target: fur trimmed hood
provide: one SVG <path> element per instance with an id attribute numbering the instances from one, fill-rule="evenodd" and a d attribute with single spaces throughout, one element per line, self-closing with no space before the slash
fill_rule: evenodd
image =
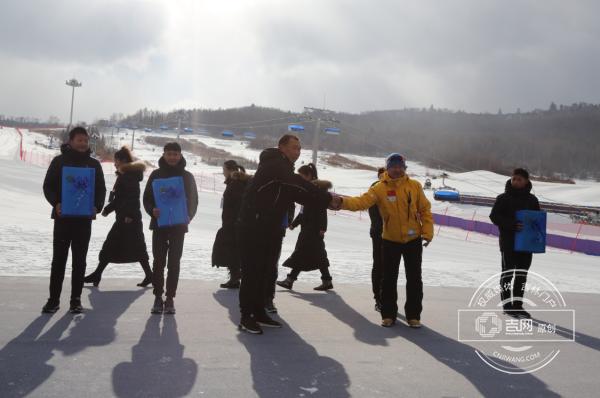
<path id="1" fill-rule="evenodd" d="M 134 161 L 129 163 L 126 163 L 120 166 L 118 171 L 123 174 L 129 172 L 139 172 L 143 173 L 146 169 L 146 164 L 139 160 Z"/>
<path id="2" fill-rule="evenodd" d="M 333 185 L 330 181 L 324 180 L 320 180 L 319 179 L 311 181 L 314 185 L 321 189 L 326 190 L 332 189 Z"/>
<path id="3" fill-rule="evenodd" d="M 240 171 L 235 171 L 231 173 L 230 178 L 232 180 L 249 181 L 252 177 L 252 176 Z"/>

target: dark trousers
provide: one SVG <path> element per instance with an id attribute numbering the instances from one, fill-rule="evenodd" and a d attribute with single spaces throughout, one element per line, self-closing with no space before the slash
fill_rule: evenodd
<path id="1" fill-rule="evenodd" d="M 404 306 L 406 318 L 420 320 L 420 315 L 422 310 L 423 286 L 421 274 L 422 252 L 422 240 L 419 238 L 406 243 L 398 243 L 386 240 L 383 240 L 383 276 L 381 286 L 381 303 L 382 307 L 381 312 L 382 318 L 389 318 L 396 319 L 398 310 L 397 301 L 398 297 L 397 290 L 397 283 L 401 258 L 404 257 L 404 264 L 406 279 L 406 301 Z"/>
<path id="2" fill-rule="evenodd" d="M 502 251 L 502 274 L 500 279 L 501 293 L 501 298 L 505 307 L 509 307 L 511 302 L 511 291 L 512 293 L 512 306 L 515 308 L 522 308 L 522 301 L 527 278 L 527 274 L 532 262 L 532 254 L 522 252 Z M 513 283 L 514 276 L 514 285 Z"/>
<path id="3" fill-rule="evenodd" d="M 381 302 L 381 283 L 383 275 L 382 252 L 382 239 L 381 235 L 371 236 L 373 249 L 372 250 L 373 264 L 371 274 L 372 285 L 372 289 L 375 301 L 380 304 Z"/>
<path id="4" fill-rule="evenodd" d="M 277 245 L 277 249 L 273 250 L 272 254 L 267 259 L 268 263 L 267 266 L 271 271 L 267 280 L 265 287 L 265 303 L 269 302 L 274 300 L 275 296 L 276 288 L 276 283 L 278 276 L 278 269 L 282 248 L 284 233 L 282 233 L 281 236 L 277 237 L 274 244 Z"/>
<path id="5" fill-rule="evenodd" d="M 185 231 L 181 229 L 171 228 L 166 228 L 162 229 L 158 228 L 153 231 L 152 241 L 153 263 L 153 268 L 152 272 L 154 292 L 154 296 L 162 296 L 164 289 L 164 269 L 167 268 L 166 297 L 171 298 L 175 297 L 178 283 L 180 268 L 180 262 L 183 252 L 183 248 L 185 235 Z"/>
<path id="6" fill-rule="evenodd" d="M 266 301 L 273 300 L 277 275 L 277 264 L 281 251 L 282 235 L 280 231 L 269 233 L 264 231 L 256 232 L 258 231 L 247 232 L 243 234 L 249 238 L 241 240 L 242 256 L 242 276 L 239 294 L 240 306 L 242 316 L 264 316 Z"/>
<path id="7" fill-rule="evenodd" d="M 51 267 L 50 284 L 50 299 L 59 300 L 61 294 L 68 256 L 69 248 L 71 249 L 72 257 L 71 298 L 80 298 L 82 292 L 86 267 L 86 260 L 91 233 L 91 220 L 87 219 L 69 218 L 58 218 L 54 221 L 53 242 L 53 255 Z"/>
<path id="8" fill-rule="evenodd" d="M 329 269 L 327 265 L 323 265 L 319 267 L 320 274 L 321 272 L 321 277 L 322 281 L 332 281 L 332 277 L 329 271 Z M 289 278 L 295 280 L 297 279 L 299 275 L 302 271 L 299 269 L 292 269 L 292 270 L 288 275 Z"/>

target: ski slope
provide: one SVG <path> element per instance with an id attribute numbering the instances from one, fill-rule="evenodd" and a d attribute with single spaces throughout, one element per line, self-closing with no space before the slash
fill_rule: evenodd
<path id="1" fill-rule="evenodd" d="M 0 168 L 3 177 L 0 181 L 0 192 L 3 202 L 0 212 L 0 275 L 25 275 L 48 276 L 52 251 L 52 222 L 50 218 L 50 208 L 42 195 L 42 184 L 46 169 L 17 161 L 14 154 L 18 147 L 18 135 L 5 128 L 0 130 Z M 424 283 L 429 286 L 451 286 L 474 287 L 500 270 L 500 257 L 497 240 L 491 237 L 471 233 L 466 241 L 466 231 L 444 227 L 436 229 L 437 236 L 424 253 L 423 272 Z M 352 214 L 330 212 L 329 229 L 325 240 L 332 266 L 331 270 L 335 283 L 370 284 L 371 248 L 368 218 Z M 212 280 L 223 280 L 226 276 L 226 270 L 211 268 L 210 257 L 214 236 L 220 225 L 220 193 L 200 192 L 200 202 L 198 214 L 191 224 L 186 240 L 181 272 L 181 278 Z M 563 291 L 600 293 L 600 258 L 550 248 L 547 254 L 535 256 L 532 269 L 546 276 Z M 358 190 L 372 181 L 371 173 L 353 170 L 339 170 L 329 167 L 323 170 L 323 177 Z M 113 217 L 100 217 L 94 222 L 87 267 L 94 268 L 103 241 L 113 222 Z M 142 272 L 137 263 L 108 266 L 104 277 L 121 277 L 142 278 Z M 153 163 L 160 157 L 161 151 L 141 141 L 135 143 L 136 155 Z M 293 250 L 298 231 L 289 232 L 284 243 L 282 259 L 287 258 Z M 195 172 L 220 173 L 219 167 L 211 167 L 198 162 L 194 166 L 193 155 L 188 167 Z M 103 163 L 109 190 L 115 179 L 111 164 Z M 319 272 L 313 272 L 300 275 L 302 280 L 315 282 L 319 281 Z M 147 246 L 151 247 L 150 231 L 146 230 Z M 240 148 L 243 153 L 252 153 L 252 150 Z M 144 215 L 144 225 L 148 225 L 149 219 Z M 280 275 L 288 271 L 280 268 Z"/>
<path id="2" fill-rule="evenodd" d="M 535 181 L 533 191 L 541 200 L 571 204 L 594 206 L 600 206 L 600 184 L 593 181 L 577 180 L 575 185 L 541 182 Z M 446 172 L 451 176 L 445 180 L 446 185 L 458 189 L 461 193 L 485 196 L 495 196 L 503 192 L 505 183 L 510 177 L 483 170 L 458 173 Z M 324 165 L 321 160 L 319 168 L 322 178 L 329 179 L 335 182 L 334 187 L 336 191 L 354 195 L 363 192 L 374 181 L 374 172 L 361 170 L 342 169 Z M 182 138 L 199 141 L 209 146 L 225 150 L 235 155 L 257 162 L 261 151 L 247 147 L 249 142 L 229 139 L 222 139 L 200 134 L 183 134 Z M 407 158 L 408 170 L 409 174 L 423 183 L 428 175 L 440 175 L 444 170 L 429 168 Z M 149 154 L 146 149 L 153 147 L 143 144 L 144 136 L 150 135 L 168 137 L 174 137 L 173 133 L 150 132 L 136 131 L 136 152 L 141 157 L 154 155 L 159 157 L 161 152 Z M 373 157 L 348 154 L 341 154 L 349 159 L 372 166 L 379 167 L 384 165 L 384 159 Z M 312 162 L 312 151 L 305 150 L 298 161 L 297 165 Z M 130 140 L 123 139 L 119 142 L 130 144 L 131 131 L 127 131 L 120 133 L 122 138 L 126 133 Z M 432 180 L 433 186 L 438 187 L 443 184 L 440 178 Z M 320 159 L 332 154 L 322 150 L 319 154 Z M 201 167 L 206 168 L 206 164 Z"/>
<path id="3" fill-rule="evenodd" d="M 0 159 L 15 160 L 19 160 L 19 149 L 20 137 L 18 133 L 15 129 L 9 128 L 0 128 Z"/>

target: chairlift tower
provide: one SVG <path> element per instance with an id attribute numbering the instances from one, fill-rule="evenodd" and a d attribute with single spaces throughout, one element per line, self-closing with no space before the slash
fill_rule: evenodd
<path id="1" fill-rule="evenodd" d="M 72 96 L 71 100 L 70 113 L 69 124 L 67 127 L 67 132 L 69 132 L 72 125 L 73 114 L 74 100 L 74 94 L 75 88 L 83 86 L 81 85 L 83 84 L 74 78 L 71 79 L 66 81 L 66 85 L 71 87 L 72 89 Z"/>
<path id="2" fill-rule="evenodd" d="M 339 120 L 336 120 L 333 116 L 334 112 L 326 109 L 308 107 L 304 107 L 304 116 L 309 120 L 315 120 L 315 128 L 313 137 L 312 152 L 312 163 L 317 167 L 318 157 L 318 152 L 320 143 L 321 125 L 322 123 L 335 124 L 339 124 Z"/>

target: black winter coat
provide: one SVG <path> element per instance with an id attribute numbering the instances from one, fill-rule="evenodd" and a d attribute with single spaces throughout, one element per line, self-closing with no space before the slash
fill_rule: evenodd
<path id="1" fill-rule="evenodd" d="M 318 188 L 295 173 L 293 165 L 278 148 L 268 148 L 261 153 L 259 165 L 255 174 L 244 194 L 240 214 L 240 226 L 243 231 L 242 235 L 250 234 L 254 237 L 264 237 L 268 238 L 280 234 L 282 229 L 282 224 L 291 205 L 295 202 L 305 205 L 310 205 L 320 208 L 326 209 L 332 197 L 329 193 Z"/>
<path id="2" fill-rule="evenodd" d="M 62 184 L 62 166 L 73 167 L 95 168 L 95 194 L 94 205 L 98 213 L 102 210 L 105 202 L 106 190 L 103 171 L 99 161 L 91 157 L 91 152 L 89 149 L 86 153 L 81 153 L 73 149 L 67 144 L 61 145 L 61 155 L 56 156 L 52 161 L 47 171 L 43 185 L 43 191 L 46 199 L 52 207 L 51 218 L 56 219 L 55 206 L 61 202 Z"/>
<path id="3" fill-rule="evenodd" d="M 158 228 L 157 221 L 153 216 L 153 210 L 156 206 L 153 193 L 152 182 L 157 179 L 169 178 L 179 176 L 183 177 L 184 186 L 186 197 L 189 220 L 192 220 L 196 213 L 198 205 L 198 197 L 197 186 L 193 175 L 185 170 L 186 162 L 183 156 L 177 166 L 169 166 L 162 156 L 159 160 L 159 168 L 153 171 L 148 178 L 143 197 L 143 204 L 146 211 L 151 218 L 150 229 L 153 230 Z M 177 226 L 167 227 L 177 230 L 182 230 L 188 232 L 188 225 L 175 225 Z"/>
<path id="4" fill-rule="evenodd" d="M 146 167 L 144 163 L 139 161 L 122 165 L 117 173 L 117 177 L 113 189 L 109 195 L 109 204 L 105 207 L 104 211 L 109 214 L 115 210 L 117 220 L 123 220 L 127 217 L 140 222 L 142 218 L 140 198 L 140 183 L 143 179 L 143 174 Z"/>
<path id="5" fill-rule="evenodd" d="M 496 200 L 490 214 L 490 218 L 493 223 L 498 226 L 500 234 L 499 242 L 501 251 L 506 252 L 514 251 L 514 244 L 516 228 L 516 212 L 520 210 L 540 210 L 540 206 L 536 196 L 530 193 L 532 186 L 531 182 L 523 189 L 518 190 L 512 187 L 511 180 L 508 180 L 505 187 L 505 192 L 499 195 Z"/>
<path id="6" fill-rule="evenodd" d="M 301 230 L 293 254 L 283 264 L 283 266 L 304 271 L 310 271 L 329 266 L 324 240 L 319 232 L 327 230 L 327 209 L 309 204 L 305 205 L 291 225 L 293 227 L 301 226 Z M 331 183 L 327 181 L 314 181 L 313 183 L 325 192 L 331 187 Z"/>
<path id="7" fill-rule="evenodd" d="M 328 223 L 327 213 L 327 209 L 310 204 L 303 207 L 301 211 L 293 221 L 290 226 L 294 228 L 301 226 L 302 230 L 319 233 L 321 231 L 326 231 Z M 330 181 L 322 181 L 318 180 L 313 182 L 313 184 L 325 191 L 332 187 Z"/>
<path id="8" fill-rule="evenodd" d="M 107 263 L 130 263 L 143 261 L 149 259 L 143 231 L 143 225 L 141 220 L 135 220 L 129 223 L 125 223 L 125 221 L 117 219 L 114 223 L 105 240 L 99 255 L 99 261 Z"/>
<path id="9" fill-rule="evenodd" d="M 149 259 L 143 231 L 140 197 L 140 182 L 143 178 L 146 165 L 142 162 L 135 162 L 122 165 L 117 173 L 117 179 L 109 196 L 109 203 L 103 211 L 108 214 L 114 211 L 116 215 L 116 219 L 103 244 L 99 257 L 100 263 L 127 263 L 145 261 Z M 128 223 L 124 222 L 126 217 L 131 218 L 132 222 Z"/>
<path id="10" fill-rule="evenodd" d="M 247 174 L 239 172 L 234 172 L 231 177 L 225 181 L 226 187 L 222 200 L 222 226 L 218 231 L 215 238 L 212 254 L 212 265 L 219 267 L 233 267 L 237 269 L 240 261 L 238 245 L 237 246 L 236 224 L 241 206 L 243 194 L 250 179 Z"/>

